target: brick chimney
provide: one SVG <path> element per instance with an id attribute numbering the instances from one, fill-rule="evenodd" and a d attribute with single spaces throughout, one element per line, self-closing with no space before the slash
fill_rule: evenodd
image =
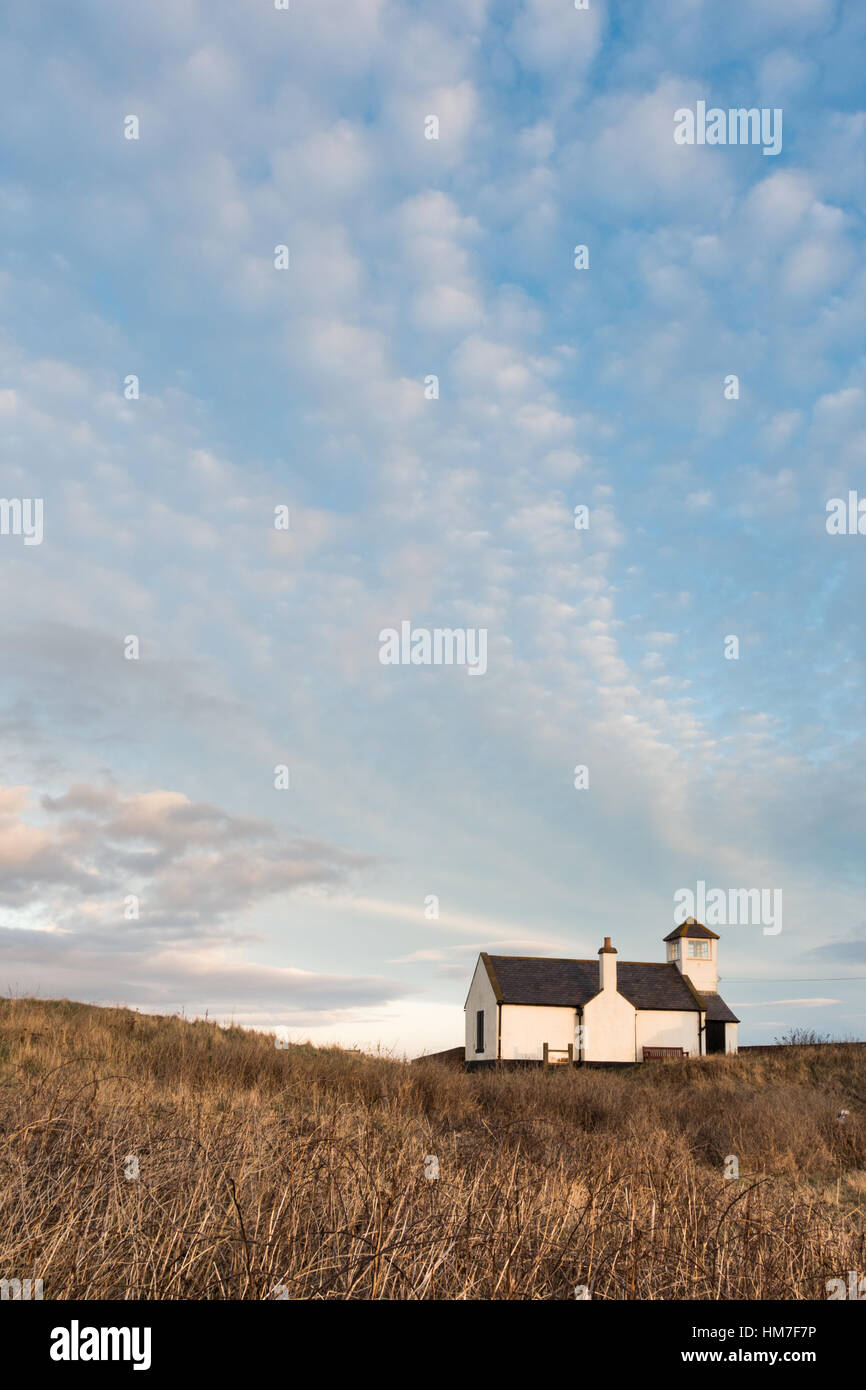
<path id="1" fill-rule="evenodd" d="M 617 969 L 616 962 L 617 950 L 612 947 L 610 937 L 605 937 L 603 946 L 599 951 L 599 988 L 602 991 L 608 990 L 617 991 Z"/>

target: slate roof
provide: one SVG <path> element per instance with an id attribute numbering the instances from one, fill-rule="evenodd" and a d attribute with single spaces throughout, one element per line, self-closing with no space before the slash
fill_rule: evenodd
<path id="1" fill-rule="evenodd" d="M 717 994 L 704 994 L 702 997 L 706 1007 L 706 1021 L 740 1022 L 722 998 Z"/>
<path id="2" fill-rule="evenodd" d="M 719 939 L 718 935 L 702 924 L 698 923 L 694 918 L 690 917 L 680 926 L 676 928 L 665 937 L 663 941 L 668 942 L 683 938 Z"/>
<path id="3" fill-rule="evenodd" d="M 599 967 L 597 961 L 491 955 L 482 957 L 492 966 L 495 977 L 494 986 L 499 1002 L 559 1006 L 583 1005 L 599 991 Z"/>
<path id="4" fill-rule="evenodd" d="M 582 960 L 491 955 L 481 953 L 499 1003 L 547 1006 L 582 1006 L 599 993 L 599 968 L 597 960 Z M 619 961 L 617 968 L 617 990 L 638 1009 L 655 1010 L 697 1011 L 706 1007 L 708 1018 L 729 1021 L 737 1021 L 718 995 L 701 995 L 689 984 L 674 963 L 648 963 Z"/>
<path id="5" fill-rule="evenodd" d="M 638 963 L 620 962 L 617 971 L 617 988 L 636 1008 L 662 1010 L 698 1010 L 701 1006 L 677 966 L 672 963 Z"/>

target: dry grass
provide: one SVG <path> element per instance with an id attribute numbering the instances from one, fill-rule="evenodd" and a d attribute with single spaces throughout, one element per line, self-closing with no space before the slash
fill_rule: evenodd
<path id="1" fill-rule="evenodd" d="M 283 1285 L 292 1299 L 563 1299 L 583 1284 L 601 1299 L 823 1299 L 826 1280 L 866 1268 L 866 1063 L 862 1047 L 782 1048 L 777 1054 L 652 1065 L 625 1072 L 579 1071 L 461 1074 L 432 1062 L 412 1065 L 332 1049 L 274 1048 L 272 1039 L 240 1030 L 70 1003 L 0 1000 L 0 1277 L 43 1278 L 46 1298 L 263 1299 Z M 728 1153 L 739 1156 L 740 1180 L 725 1180 L 721 1164 Z M 424 1157 L 439 1158 L 439 1182 L 426 1181 Z M 123 1177 L 127 1154 L 139 1158 L 139 1180 Z"/>

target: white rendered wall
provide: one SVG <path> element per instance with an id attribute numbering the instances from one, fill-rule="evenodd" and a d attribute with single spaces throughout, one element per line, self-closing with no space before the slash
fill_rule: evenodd
<path id="1" fill-rule="evenodd" d="M 584 1041 L 583 1057 L 585 1061 L 626 1062 L 635 1062 L 635 1021 L 636 1011 L 633 1005 L 614 989 L 607 988 L 589 1001 L 583 1009 Z"/>
<path id="2" fill-rule="evenodd" d="M 668 960 L 673 959 L 683 975 L 687 975 L 699 992 L 718 992 L 718 965 L 717 954 L 718 942 L 714 940 L 706 941 L 709 951 L 709 959 L 693 958 L 688 956 L 689 940 L 683 937 L 676 943 L 668 943 Z M 673 948 L 679 945 L 679 958 L 673 957 Z"/>
<path id="3" fill-rule="evenodd" d="M 699 1034 L 700 1014 L 696 1011 L 647 1010 L 637 1012 L 637 1060 L 643 1061 L 642 1047 L 647 1046 L 670 1046 L 681 1047 L 692 1057 L 699 1055 Z"/>
<path id="4" fill-rule="evenodd" d="M 550 1048 L 563 1050 L 575 1043 L 576 1009 L 568 1007 L 506 1005 L 502 1005 L 502 1058 L 510 1060 L 543 1060 L 543 1043 L 548 1042 Z M 567 1062 L 567 1056 L 561 1051 L 551 1058 L 551 1062 Z M 576 1046 L 574 1056 L 577 1061 L 578 1052 Z"/>
<path id="5" fill-rule="evenodd" d="M 497 1055 L 497 1005 L 495 995 L 483 962 L 479 957 L 465 1007 L 465 1061 L 486 1060 L 495 1060 Z M 484 1039 L 485 1047 L 483 1052 L 476 1052 L 476 1012 L 483 1009 L 485 1016 Z"/>
<path id="6" fill-rule="evenodd" d="M 734 1022 L 726 1022 L 725 1027 L 725 1047 L 726 1053 L 735 1054 L 738 1052 L 738 1024 Z"/>

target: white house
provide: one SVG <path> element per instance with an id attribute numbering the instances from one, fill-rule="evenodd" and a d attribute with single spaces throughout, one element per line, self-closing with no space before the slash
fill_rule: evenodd
<path id="1" fill-rule="evenodd" d="M 737 1051 L 737 1019 L 718 993 L 717 934 L 691 918 L 664 938 L 668 952 L 664 963 L 620 962 L 608 937 L 598 952 L 598 961 L 480 954 L 465 1005 L 466 1025 L 465 1062 L 471 1068 L 503 1061 L 620 1064 L 643 1061 L 645 1048 L 677 1048 L 690 1057 Z"/>

